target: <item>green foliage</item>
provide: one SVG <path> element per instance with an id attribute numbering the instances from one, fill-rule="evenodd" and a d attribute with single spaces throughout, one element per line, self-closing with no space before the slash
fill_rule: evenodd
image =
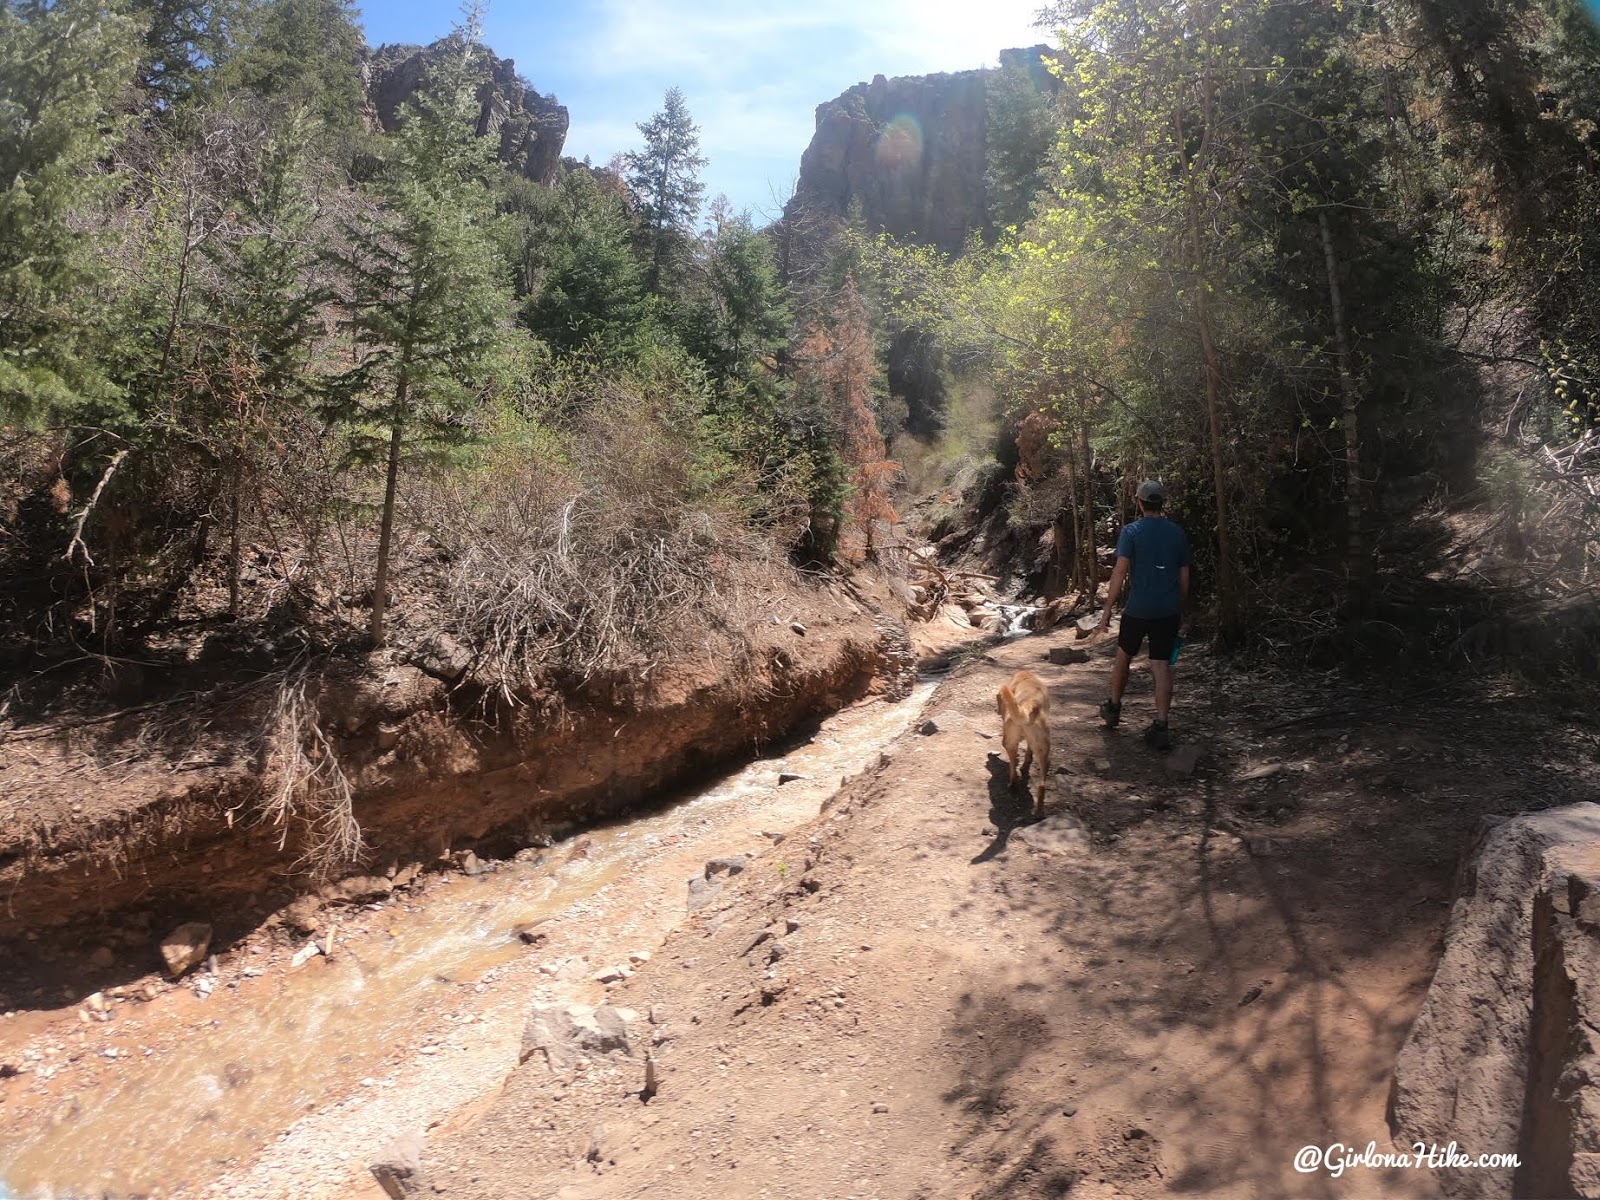
<path id="1" fill-rule="evenodd" d="M 630 246 L 631 230 L 621 199 L 601 192 L 587 171 L 572 171 L 562 181 L 542 213 L 524 213 L 523 274 L 527 291 L 522 310 L 526 326 L 550 345 L 564 351 L 587 350 L 608 362 L 627 358 L 650 318 L 643 285 L 643 274 Z"/>
<path id="2" fill-rule="evenodd" d="M 638 128 L 645 141 L 644 147 L 625 156 L 626 178 L 638 201 L 648 239 L 647 288 L 652 295 L 662 295 L 673 281 L 685 258 L 705 190 L 700 175 L 707 161 L 699 152 L 699 128 L 694 124 L 681 91 L 675 87 L 667 90 L 662 109 Z"/>
<path id="3" fill-rule="evenodd" d="M 164 112 L 201 98 L 212 78 L 211 71 L 230 58 L 245 18 L 248 0 L 132 0 L 126 10 L 143 30 L 138 78 L 153 109 Z"/>
<path id="4" fill-rule="evenodd" d="M 791 317 L 777 278 L 771 241 L 756 230 L 747 214 L 722 222 L 708 237 L 703 253 L 701 280 L 688 301 L 685 342 L 718 379 L 747 386 L 771 374 L 773 358 L 786 343 Z"/>
<path id="5" fill-rule="evenodd" d="M 105 398 L 113 390 L 93 352 L 101 334 L 93 307 L 85 302 L 102 277 L 102 237 L 84 232 L 111 182 L 99 167 L 121 129 L 114 115 L 134 72 L 137 32 L 131 22 L 95 0 L 27 0 L 0 4 L 0 421 L 58 421 L 88 398 Z"/>
<path id="6" fill-rule="evenodd" d="M 509 283 L 492 234 L 493 213 L 485 183 L 490 167 L 489 146 L 472 133 L 473 107 L 466 60 L 473 40 L 462 35 L 455 55 L 442 56 L 388 147 L 374 206 L 346 227 L 350 249 L 332 259 L 342 275 L 358 362 L 338 377 L 330 392 L 330 414 L 352 425 L 357 453 L 373 458 L 385 453 L 390 432 L 398 427 L 422 443 L 450 443 L 467 435 L 466 418 L 502 344 L 502 320 L 510 306 Z M 382 429 L 375 441 L 366 431 Z"/>
<path id="7" fill-rule="evenodd" d="M 1052 101 L 1047 97 L 1026 67 L 1010 63 L 986 75 L 986 145 L 987 165 L 985 188 L 989 201 L 989 219 L 999 229 L 1019 225 L 1027 221 L 1035 194 L 1044 186 L 1049 158 L 1055 144 L 1059 123 Z"/>
<path id="8" fill-rule="evenodd" d="M 386 452 L 387 466 L 371 632 L 373 644 L 384 645 L 387 576 L 399 473 L 408 450 L 443 448 L 469 437 L 471 411 L 496 368 L 512 298 L 507 269 L 490 226 L 494 216 L 486 181 L 490 163 L 488 142 L 477 137 L 472 121 L 475 109 L 469 61 L 479 38 L 475 12 L 453 38 L 452 52 L 438 57 L 391 145 L 380 183 L 381 208 L 346 228 L 351 249 L 335 259 L 348 284 L 344 298 L 358 361 L 331 388 L 329 414 L 350 429 L 352 458 L 371 460 Z"/>
<path id="9" fill-rule="evenodd" d="M 350 0 L 270 0 L 251 13 L 253 32 L 240 50 L 230 58 L 223 74 L 225 84 L 235 84 L 255 94 L 313 114 L 321 138 L 354 141 L 361 130 L 363 98 L 359 64 L 365 48 L 357 11 Z"/>

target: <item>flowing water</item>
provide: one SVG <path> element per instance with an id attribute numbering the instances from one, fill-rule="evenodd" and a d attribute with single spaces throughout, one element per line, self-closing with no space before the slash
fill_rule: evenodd
<path id="1" fill-rule="evenodd" d="M 360 915 L 334 955 L 293 970 L 263 944 L 255 948 L 260 974 L 237 976 L 206 999 L 178 990 L 149 1005 L 122 1005 L 117 1022 L 73 1034 L 56 1027 L 56 1050 L 79 1050 L 79 1062 L 50 1081 L 30 1120 L 16 1121 L 0 1106 L 0 1200 L 59 1200 L 63 1197 L 310 1194 L 289 1188 L 270 1164 L 279 1145 L 292 1143 L 313 1154 L 323 1142 L 381 1136 L 386 1122 L 436 1121 L 495 1088 L 515 1061 L 515 1042 L 529 995 L 596 1000 L 595 969 L 657 945 L 684 914 L 684 880 L 708 857 L 747 849 L 782 856 L 769 839 L 812 818 L 843 776 L 861 770 L 918 716 L 934 685 L 924 682 L 904 702 L 863 705 L 830 718 L 810 742 L 777 760 L 759 760 L 702 791 L 552 849 L 543 862 L 508 862 L 489 875 L 434 880 L 423 896 Z M 572 955 L 545 963 L 515 936 L 514 926 L 545 917 Z M 214 1193 L 215 1180 L 252 1171 L 257 1183 Z M 779 788 L 778 768 L 803 777 Z"/>

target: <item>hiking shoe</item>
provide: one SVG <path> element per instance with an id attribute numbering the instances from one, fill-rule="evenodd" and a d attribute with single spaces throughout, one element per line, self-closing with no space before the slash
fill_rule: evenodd
<path id="1" fill-rule="evenodd" d="M 1108 729 L 1116 727 L 1120 721 L 1122 704 L 1107 700 L 1099 707 L 1099 714 Z"/>
<path id="2" fill-rule="evenodd" d="M 1169 730 L 1167 722 L 1152 722 L 1145 734 L 1145 740 L 1152 749 L 1163 751 L 1170 749 L 1171 744 Z"/>

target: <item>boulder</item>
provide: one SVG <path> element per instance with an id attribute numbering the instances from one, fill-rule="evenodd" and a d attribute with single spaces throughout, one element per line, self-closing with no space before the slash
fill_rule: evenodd
<path id="1" fill-rule="evenodd" d="M 942 608 L 942 612 L 946 619 L 959 628 L 972 628 L 972 624 L 966 612 L 956 604 L 945 604 Z"/>
<path id="2" fill-rule="evenodd" d="M 1517 1190 L 1519 1194 L 1600 1198 L 1600 845 L 1562 850 L 1553 859 L 1555 869 L 1548 885 L 1535 896 L 1532 927 L 1534 966 L 1531 1003 L 1530 1055 Z"/>
<path id="3" fill-rule="evenodd" d="M 1072 647 L 1059 646 L 1051 648 L 1045 656 L 1052 665 L 1066 665 L 1090 662 L 1090 656 L 1087 651 Z"/>
<path id="4" fill-rule="evenodd" d="M 585 1054 L 632 1053 L 629 1028 L 638 1018 L 634 1010 L 604 1005 L 597 1007 L 574 1004 L 539 1004 L 534 1006 L 525 1025 L 518 1062 L 523 1063 L 541 1053 L 551 1070 L 560 1070 Z"/>
<path id="5" fill-rule="evenodd" d="M 283 923 L 296 932 L 311 935 L 319 933 L 323 925 L 321 902 L 316 895 L 306 895 L 298 898 L 286 907 L 282 913 Z"/>
<path id="6" fill-rule="evenodd" d="M 349 877 L 324 887 L 320 893 L 325 900 L 335 903 L 361 903 L 387 897 L 394 887 L 392 880 L 379 876 L 362 875 Z"/>
<path id="7" fill-rule="evenodd" d="M 751 860 L 751 856 L 747 854 L 737 854 L 710 859 L 706 864 L 704 870 L 705 879 L 709 880 L 715 875 L 725 872 L 730 876 L 739 874 L 744 870 Z"/>
<path id="8" fill-rule="evenodd" d="M 440 632 L 432 638 L 414 660 L 416 666 L 426 674 L 445 683 L 453 685 L 466 676 L 474 661 L 473 650 L 449 633 Z"/>
<path id="9" fill-rule="evenodd" d="M 688 879 L 688 888 L 687 911 L 694 912 L 704 907 L 712 901 L 720 891 L 722 886 L 722 879 L 709 880 L 701 875 Z"/>
<path id="10" fill-rule="evenodd" d="M 428 1189 L 424 1181 L 421 1161 L 422 1139 L 414 1133 L 396 1138 L 387 1145 L 370 1167 L 371 1173 L 387 1195 L 396 1200 L 421 1194 Z"/>
<path id="11" fill-rule="evenodd" d="M 1600 805 L 1586 803 L 1484 824 L 1468 855 L 1435 976 L 1396 1063 L 1389 1104 L 1390 1131 L 1402 1149 L 1421 1141 L 1444 1145 L 1454 1141 L 1464 1154 L 1518 1153 L 1520 1168 L 1442 1169 L 1435 1174 L 1443 1194 L 1454 1197 L 1600 1196 L 1600 1067 L 1594 1030 L 1585 1022 L 1600 1019 L 1600 917 L 1594 899 L 1600 878 Z"/>
<path id="12" fill-rule="evenodd" d="M 1058 813 L 1031 824 L 1020 827 L 1011 834 L 1011 839 L 1042 853 L 1080 854 L 1092 848 L 1089 831 L 1080 819 L 1070 813 Z"/>
<path id="13" fill-rule="evenodd" d="M 204 961 L 208 950 L 213 931 L 209 924 L 198 922 L 190 922 L 179 926 L 160 941 L 159 949 L 169 975 L 177 979 Z"/>

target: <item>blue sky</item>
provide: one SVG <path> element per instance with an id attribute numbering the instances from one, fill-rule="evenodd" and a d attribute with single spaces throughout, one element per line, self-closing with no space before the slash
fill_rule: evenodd
<path id="1" fill-rule="evenodd" d="M 680 86 L 702 131 L 702 151 L 708 156 L 707 199 L 725 192 L 738 208 L 772 216 L 794 180 L 802 151 L 811 139 L 816 105 L 877 74 L 894 75 L 960 70 L 993 64 L 1002 48 L 1049 41 L 1032 23 L 1041 0 L 799 0 L 524 0 L 497 0 L 487 11 L 485 40 L 540 91 L 555 94 L 572 114 L 566 154 L 602 163 L 640 143 L 635 126 L 659 108 L 666 87 Z M 427 42 L 447 32 L 460 13 L 455 0 L 366 0 L 363 16 L 369 42 Z"/>

